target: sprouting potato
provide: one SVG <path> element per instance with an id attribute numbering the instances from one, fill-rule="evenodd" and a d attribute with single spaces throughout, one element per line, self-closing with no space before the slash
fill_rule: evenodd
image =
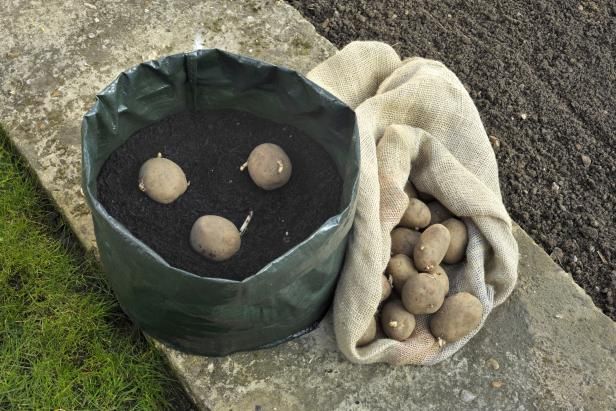
<path id="1" fill-rule="evenodd" d="M 440 224 L 436 224 L 428 227 L 421 235 L 413 251 L 413 260 L 417 269 L 421 272 L 433 272 L 443 259 L 449 247 L 450 239 L 450 234 L 448 229 L 444 226 Z"/>
<path id="2" fill-rule="evenodd" d="M 372 317 L 369 324 L 367 329 L 362 336 L 358 341 L 356 345 L 359 347 L 366 345 L 375 340 L 377 332 L 377 326 L 376 321 L 374 317 Z"/>
<path id="3" fill-rule="evenodd" d="M 415 327 L 416 323 L 414 315 L 410 313 L 405 309 L 400 300 L 396 299 L 385 304 L 381 312 L 381 327 L 386 335 L 390 338 L 400 341 L 408 339 L 411 335 Z"/>
<path id="4" fill-rule="evenodd" d="M 241 244 L 241 239 L 240 232 L 233 223 L 225 218 L 214 215 L 205 215 L 196 220 L 190 232 L 190 243 L 193 249 L 207 258 L 214 261 L 224 261 L 235 255 L 240 248 Z"/>
<path id="5" fill-rule="evenodd" d="M 407 181 L 404 187 L 404 191 L 407 195 L 410 198 L 417 198 L 417 192 L 411 182 L 407 180 Z"/>
<path id="6" fill-rule="evenodd" d="M 431 333 L 437 338 L 439 338 L 448 343 L 454 342 L 462 338 L 478 327 L 481 321 L 483 309 L 481 302 L 474 296 L 466 292 L 461 292 L 446 298 L 442 306 L 436 314 L 432 316 L 430 323 Z"/>
<path id="7" fill-rule="evenodd" d="M 392 290 L 392 286 L 388 276 L 384 275 L 382 275 L 382 292 L 380 302 L 385 301 L 391 294 Z"/>
<path id="8" fill-rule="evenodd" d="M 431 217 L 429 207 L 428 209 L 427 205 L 420 200 L 412 197 L 409 201 L 409 204 L 403 215 L 399 224 L 400 226 L 409 228 L 417 230 L 427 227 L 430 222 Z"/>
<path id="9" fill-rule="evenodd" d="M 454 218 L 449 218 L 441 223 L 449 230 L 451 239 L 448 249 L 442 261 L 449 264 L 454 264 L 463 260 L 468 242 L 468 235 L 466 225 L 458 219 Z"/>
<path id="10" fill-rule="evenodd" d="M 437 311 L 443 303 L 445 297 L 445 293 L 442 284 L 434 274 L 424 273 L 420 273 L 411 277 L 406 281 L 401 294 L 402 302 L 406 310 L 415 315 L 426 314 L 431 314 Z"/>
<path id="11" fill-rule="evenodd" d="M 239 169 L 243 170 L 247 166 L 251 178 L 255 184 L 265 190 L 273 190 L 284 186 L 290 179 L 292 172 L 292 165 L 290 159 L 281 147 L 275 144 L 269 143 L 265 143 L 259 145 L 253 149 L 249 156 L 247 162 Z"/>
<path id="12" fill-rule="evenodd" d="M 451 212 L 446 208 L 438 201 L 432 201 L 426 204 L 429 209 L 431 214 L 431 219 L 429 225 L 441 223 L 447 219 L 452 217 Z"/>
<path id="13" fill-rule="evenodd" d="M 418 273 L 410 257 L 404 254 L 395 254 L 390 260 L 387 266 L 385 273 L 392 278 L 393 288 L 400 294 L 405 282 L 413 275 L 417 275 Z"/>
<path id="14" fill-rule="evenodd" d="M 391 251 L 392 255 L 399 254 L 405 254 L 411 256 L 413 253 L 414 248 L 418 241 L 421 233 L 407 228 L 399 227 L 392 230 L 391 235 Z"/>
<path id="15" fill-rule="evenodd" d="M 167 204 L 171 203 L 181 196 L 186 191 L 188 184 L 185 174 L 181 168 L 174 162 L 164 157 L 159 153 L 157 157 L 150 159 L 143 163 L 139 171 L 139 177 L 138 188 L 153 200 L 162 204 Z"/>
<path id="16" fill-rule="evenodd" d="M 445 295 L 447 295 L 449 291 L 449 280 L 448 275 L 442 266 L 438 265 L 440 266 L 437 266 L 433 273 L 432 273 L 439 282 L 440 283 Z"/>

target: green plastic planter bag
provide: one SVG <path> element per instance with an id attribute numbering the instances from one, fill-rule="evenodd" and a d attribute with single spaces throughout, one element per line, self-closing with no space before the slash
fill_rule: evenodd
<path id="1" fill-rule="evenodd" d="M 307 332 L 320 320 L 329 307 L 344 257 L 347 239 L 355 211 L 359 164 L 359 140 L 354 112 L 338 99 L 294 71 L 216 49 L 209 49 L 171 56 L 141 64 L 122 73 L 97 96 L 96 103 L 85 116 L 82 125 L 83 190 L 92 213 L 98 247 L 105 272 L 123 310 L 148 334 L 180 350 L 205 355 L 220 355 L 274 345 Z M 320 143 L 332 157 L 343 180 L 342 204 L 338 215 L 333 216 L 308 238 L 243 281 L 203 277 L 171 266 L 106 212 L 97 199 L 97 177 L 106 159 L 136 131 L 175 113 L 202 109 L 233 109 L 245 111 L 270 120 L 295 126 Z"/>

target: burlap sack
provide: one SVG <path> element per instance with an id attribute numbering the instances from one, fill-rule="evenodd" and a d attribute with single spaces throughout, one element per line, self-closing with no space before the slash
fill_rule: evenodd
<path id="1" fill-rule="evenodd" d="M 402 61 L 390 46 L 376 42 L 354 42 L 312 70 L 307 76 L 344 101 L 356 111 L 360 133 L 361 163 L 357 209 L 344 267 L 337 288 L 333 308 L 335 333 L 339 349 L 350 361 L 358 363 L 386 362 L 392 364 L 433 364 L 446 359 L 462 347 L 481 327 L 492 309 L 503 302 L 513 290 L 517 277 L 518 249 L 512 234 L 511 221 L 501 199 L 496 160 L 476 107 L 458 78 L 441 63 L 420 58 L 412 58 Z M 467 291 L 479 298 L 484 307 L 481 325 L 463 339 L 441 348 L 429 332 L 426 316 L 418 316 L 415 332 L 409 340 L 402 342 L 381 338 L 365 347 L 356 348 L 356 344 L 377 310 L 381 293 L 381 276 L 390 257 L 390 233 L 399 221 L 409 202 L 403 188 L 408 178 L 422 191 L 431 194 L 466 223 L 469 233 L 466 261 L 449 270 L 451 293 Z"/>

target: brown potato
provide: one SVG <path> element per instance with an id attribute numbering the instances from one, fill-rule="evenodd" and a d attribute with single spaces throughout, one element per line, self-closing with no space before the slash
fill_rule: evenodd
<path id="1" fill-rule="evenodd" d="M 413 251 L 413 260 L 417 269 L 421 272 L 434 272 L 437 266 L 440 264 L 448 249 L 450 241 L 450 234 L 448 229 L 444 226 L 440 224 L 436 224 L 427 228 L 421 235 Z"/>
<path id="2" fill-rule="evenodd" d="M 429 225 L 441 223 L 445 220 L 452 217 L 451 212 L 446 208 L 438 201 L 433 201 L 426 204 L 429 209 L 431 214 L 431 219 Z"/>
<path id="3" fill-rule="evenodd" d="M 474 296 L 466 292 L 462 292 L 453 295 L 447 298 L 438 312 L 432 318 L 430 322 L 430 328 L 432 333 L 436 338 L 440 338 L 447 343 L 454 342 L 462 338 L 478 327 L 481 321 L 483 309 L 481 302 Z"/>
<path id="4" fill-rule="evenodd" d="M 399 254 L 405 254 L 409 256 L 413 256 L 413 251 L 420 237 L 421 233 L 407 228 L 399 227 L 394 229 L 391 233 L 391 251 L 392 255 Z"/>
<path id="5" fill-rule="evenodd" d="M 389 279 L 386 275 L 382 275 L 382 289 L 381 302 L 386 300 L 391 294 L 392 290 L 392 286 Z"/>
<path id="6" fill-rule="evenodd" d="M 454 264 L 463 260 L 465 255 L 468 242 L 468 235 L 466 225 L 461 220 L 454 218 L 449 218 L 442 223 L 449 231 L 451 240 L 447 251 L 442 261 L 448 264 Z"/>
<path id="7" fill-rule="evenodd" d="M 404 191 L 410 199 L 411 198 L 417 198 L 417 193 L 414 187 L 410 181 L 407 181 L 404 187 Z"/>
<path id="8" fill-rule="evenodd" d="M 400 300 L 396 299 L 385 304 L 381 312 L 381 327 L 386 335 L 390 338 L 400 341 L 408 339 L 411 335 L 415 327 L 416 323 L 414 315 L 405 310 Z"/>
<path id="9" fill-rule="evenodd" d="M 228 259 L 235 255 L 240 248 L 241 244 L 240 232 L 232 222 L 222 217 L 213 215 L 205 215 L 196 220 L 190 232 L 190 243 L 193 249 L 207 258 L 214 261 L 223 261 Z"/>
<path id="10" fill-rule="evenodd" d="M 377 332 L 377 326 L 376 321 L 374 317 L 372 317 L 369 324 L 367 329 L 362 336 L 358 341 L 356 345 L 359 347 L 364 346 L 375 340 Z"/>
<path id="11" fill-rule="evenodd" d="M 406 254 L 395 254 L 390 260 L 387 266 L 385 273 L 392 278 L 393 288 L 400 294 L 404 285 L 410 276 L 418 274 L 418 272 L 415 268 L 411 259 Z"/>
<path id="12" fill-rule="evenodd" d="M 447 295 L 449 291 L 449 280 L 448 275 L 442 266 L 438 265 L 435 269 L 433 274 L 439 282 L 444 291 L 444 294 Z"/>
<path id="13" fill-rule="evenodd" d="M 409 228 L 417 230 L 427 227 L 430 222 L 430 211 L 426 204 L 416 198 L 412 198 L 409 200 L 409 204 L 403 215 L 399 224 L 400 226 Z"/>
<path id="14" fill-rule="evenodd" d="M 188 184 L 186 177 L 182 169 L 174 162 L 166 158 L 162 158 L 160 152 L 158 157 L 147 160 L 141 167 L 139 171 L 139 179 L 138 186 L 140 190 L 153 200 L 162 204 L 167 204 L 171 203 L 181 196 L 186 191 Z"/>
<path id="15" fill-rule="evenodd" d="M 247 167 L 251 178 L 256 185 L 266 190 L 273 190 L 282 187 L 288 182 L 291 177 L 292 171 L 292 165 L 290 159 L 281 147 L 275 144 L 265 143 L 254 148 L 250 154 L 247 161 Z"/>
<path id="16" fill-rule="evenodd" d="M 444 288 L 435 275 L 427 273 L 420 273 L 411 277 L 406 281 L 401 294 L 402 302 L 406 310 L 415 315 L 426 314 L 431 314 L 437 311 L 443 303 L 445 296 Z"/>

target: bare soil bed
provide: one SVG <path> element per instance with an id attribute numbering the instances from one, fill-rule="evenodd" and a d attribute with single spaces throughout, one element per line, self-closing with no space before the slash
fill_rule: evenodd
<path id="1" fill-rule="evenodd" d="M 446 0 L 437 2 L 417 0 L 288 0 L 327 38 L 339 48 L 354 40 L 380 40 L 391 44 L 403 56 L 421 56 L 442 61 L 459 76 L 477 105 L 496 152 L 505 203 L 511 215 L 591 296 L 596 304 L 612 319 L 616 319 L 616 135 L 616 3 L 608 1 L 575 1 L 541 0 L 534 2 L 505 0 L 499 2 Z"/>

